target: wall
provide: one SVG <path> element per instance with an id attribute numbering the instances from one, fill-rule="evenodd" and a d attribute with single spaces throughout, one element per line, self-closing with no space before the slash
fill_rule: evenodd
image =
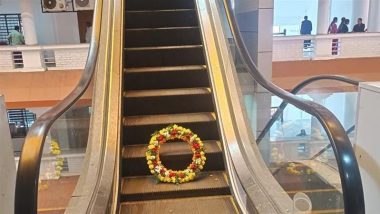
<path id="1" fill-rule="evenodd" d="M 1 147 L 0 152 L 0 175 L 2 175 L 0 178 L 0 213 L 13 213 L 14 205 L 13 207 L 14 201 L 14 197 L 15 181 L 16 171 L 14 161 L 13 150 L 10 137 L 9 125 L 8 127 L 6 112 L 4 106 L 4 99 L 0 94 L 0 143 Z"/>
<path id="2" fill-rule="evenodd" d="M 70 93 L 76 85 L 83 71 L 81 70 L 74 70 L 70 71 L 58 71 L 36 72 L 21 72 L 23 73 L 8 72 L 0 73 L 0 94 L 4 94 L 7 108 L 21 108 L 44 107 L 49 107 L 56 104 Z M 84 95 L 84 99 L 91 99 L 92 94 L 92 90 Z"/>
<path id="3" fill-rule="evenodd" d="M 324 60 L 302 61 L 295 61 L 273 62 L 273 74 L 272 79 L 274 83 L 283 88 L 287 90 L 291 89 L 298 83 L 312 76 L 326 74 L 333 75 L 331 74 L 347 76 L 354 79 L 365 81 L 380 81 L 380 74 L 379 70 L 380 66 L 380 59 L 378 56 L 373 58 L 354 58 L 344 59 Z"/>
<path id="4" fill-rule="evenodd" d="M 36 30 L 37 34 L 38 44 L 74 44 L 79 43 L 79 30 L 78 25 L 77 14 L 72 12 L 68 13 L 42 13 L 41 4 L 41 0 L 25 0 L 28 1 L 32 1 L 31 3 L 33 7 L 33 13 L 35 21 Z M 21 0 L 1 0 L 0 14 L 9 13 L 21 13 L 19 4 Z"/>

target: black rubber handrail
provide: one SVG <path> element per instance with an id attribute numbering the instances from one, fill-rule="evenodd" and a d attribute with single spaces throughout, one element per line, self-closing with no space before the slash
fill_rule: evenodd
<path id="1" fill-rule="evenodd" d="M 307 79 L 303 81 L 294 87 L 290 92 L 291 93 L 296 95 L 299 92 L 308 85 L 317 81 L 326 80 L 332 80 L 342 82 L 356 86 L 360 85 L 359 84 L 359 81 L 353 80 L 349 78 L 343 76 L 335 75 L 318 75 L 320 76 L 315 76 Z M 275 122 L 281 115 L 288 104 L 286 101 L 283 101 L 279 107 L 278 107 L 276 112 L 275 112 L 258 137 L 257 136 L 256 142 L 259 146 L 262 140 L 269 131 L 272 126 Z"/>
<path id="2" fill-rule="evenodd" d="M 310 158 L 312 160 L 316 159 L 318 157 L 329 149 L 331 148 L 331 144 L 329 144 L 327 145 L 317 153 Z M 346 131 L 347 135 L 351 133 L 355 130 L 355 125 L 352 126 Z"/>
<path id="3" fill-rule="evenodd" d="M 38 189 L 40 166 L 45 140 L 49 130 L 53 123 L 65 112 L 78 101 L 88 88 L 94 74 L 98 54 L 101 25 L 102 15 L 101 11 L 103 4 L 103 0 L 97 0 L 94 13 L 93 31 L 87 60 L 84 71 L 78 83 L 71 93 L 55 106 L 42 115 L 32 126 L 27 134 L 19 161 L 16 180 L 15 199 L 15 214 L 37 214 Z"/>
<path id="4" fill-rule="evenodd" d="M 335 154 L 339 171 L 342 186 L 345 210 L 345 213 L 350 214 L 365 214 L 365 209 L 362 182 L 358 165 L 351 143 L 344 129 L 336 117 L 327 109 L 321 105 L 298 97 L 280 88 L 264 78 L 260 73 L 249 54 L 249 53 L 240 34 L 240 30 L 234 15 L 234 10 L 231 4 L 230 0 L 223 0 L 226 13 L 232 35 L 236 41 L 236 47 L 242 57 L 242 59 L 248 67 L 249 73 L 252 75 L 256 82 L 273 94 L 281 98 L 287 102 L 312 115 L 317 118 L 325 130 L 330 141 Z"/>

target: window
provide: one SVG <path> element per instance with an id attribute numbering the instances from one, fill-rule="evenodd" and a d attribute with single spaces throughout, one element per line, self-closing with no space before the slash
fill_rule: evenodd
<path id="1" fill-rule="evenodd" d="M 7 111 L 8 117 L 8 121 L 12 138 L 23 138 L 26 136 L 29 129 L 35 121 L 36 119 L 36 114 L 33 113 L 28 110 L 24 109 L 8 109 Z"/>
<path id="2" fill-rule="evenodd" d="M 8 43 L 8 39 L 7 38 L 11 30 L 13 30 L 15 26 L 20 26 L 20 30 L 22 33 L 22 25 L 21 18 L 21 14 L 0 14 L 0 45 L 3 45 Z"/>

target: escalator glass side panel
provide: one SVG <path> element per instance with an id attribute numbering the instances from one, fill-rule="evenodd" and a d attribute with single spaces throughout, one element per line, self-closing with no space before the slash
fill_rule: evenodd
<path id="1" fill-rule="evenodd" d="M 83 167 L 89 133 L 90 123 L 90 119 L 92 115 L 92 92 L 93 88 L 91 84 L 82 97 L 69 109 L 55 121 L 51 127 L 45 140 L 40 168 L 38 195 L 38 212 L 64 212 L 68 206 L 73 193 L 80 176 L 83 171 Z"/>
<path id="2" fill-rule="evenodd" d="M 289 195 L 293 200 L 295 209 L 306 209 L 302 211 L 320 212 L 345 213 L 344 204 L 339 171 L 332 167 L 337 165 L 335 155 L 331 148 L 317 159 L 312 159 L 313 155 L 331 143 L 327 136 L 325 131 L 320 122 L 316 118 L 304 111 L 292 105 L 288 105 L 285 110 L 283 115 L 278 119 L 272 127 L 269 133 L 265 135 L 259 146 L 259 149 L 266 166 L 280 185 L 285 193 Z M 236 40 L 230 30 L 223 1 L 219 0 L 218 5 L 220 10 L 221 18 L 224 22 L 224 35 L 229 44 L 230 56 L 233 59 L 241 90 L 241 97 L 245 107 L 245 112 L 246 118 L 249 123 L 254 136 L 258 136 L 275 111 L 278 106 L 283 100 L 261 87 L 249 73 L 249 68 L 245 63 L 237 48 Z M 298 207 L 297 201 L 295 195 L 299 195 L 304 192 L 308 207 Z"/>

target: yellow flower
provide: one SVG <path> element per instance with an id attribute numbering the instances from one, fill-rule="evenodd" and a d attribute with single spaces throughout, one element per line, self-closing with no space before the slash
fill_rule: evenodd
<path id="1" fill-rule="evenodd" d="M 153 174 L 156 172 L 153 170 L 150 171 L 152 175 Z"/>
<path id="2" fill-rule="evenodd" d="M 147 164 L 150 165 L 152 164 L 152 161 L 150 160 L 148 160 Z"/>
<path id="3" fill-rule="evenodd" d="M 206 157 L 204 156 L 203 155 L 201 159 L 204 161 L 206 160 Z"/>
<path id="4" fill-rule="evenodd" d="M 154 169 L 154 166 L 153 165 L 149 165 L 149 169 Z"/>
<path id="5" fill-rule="evenodd" d="M 154 145 L 150 145 L 149 144 L 148 149 L 150 149 L 150 150 L 155 148 L 155 146 Z"/>

